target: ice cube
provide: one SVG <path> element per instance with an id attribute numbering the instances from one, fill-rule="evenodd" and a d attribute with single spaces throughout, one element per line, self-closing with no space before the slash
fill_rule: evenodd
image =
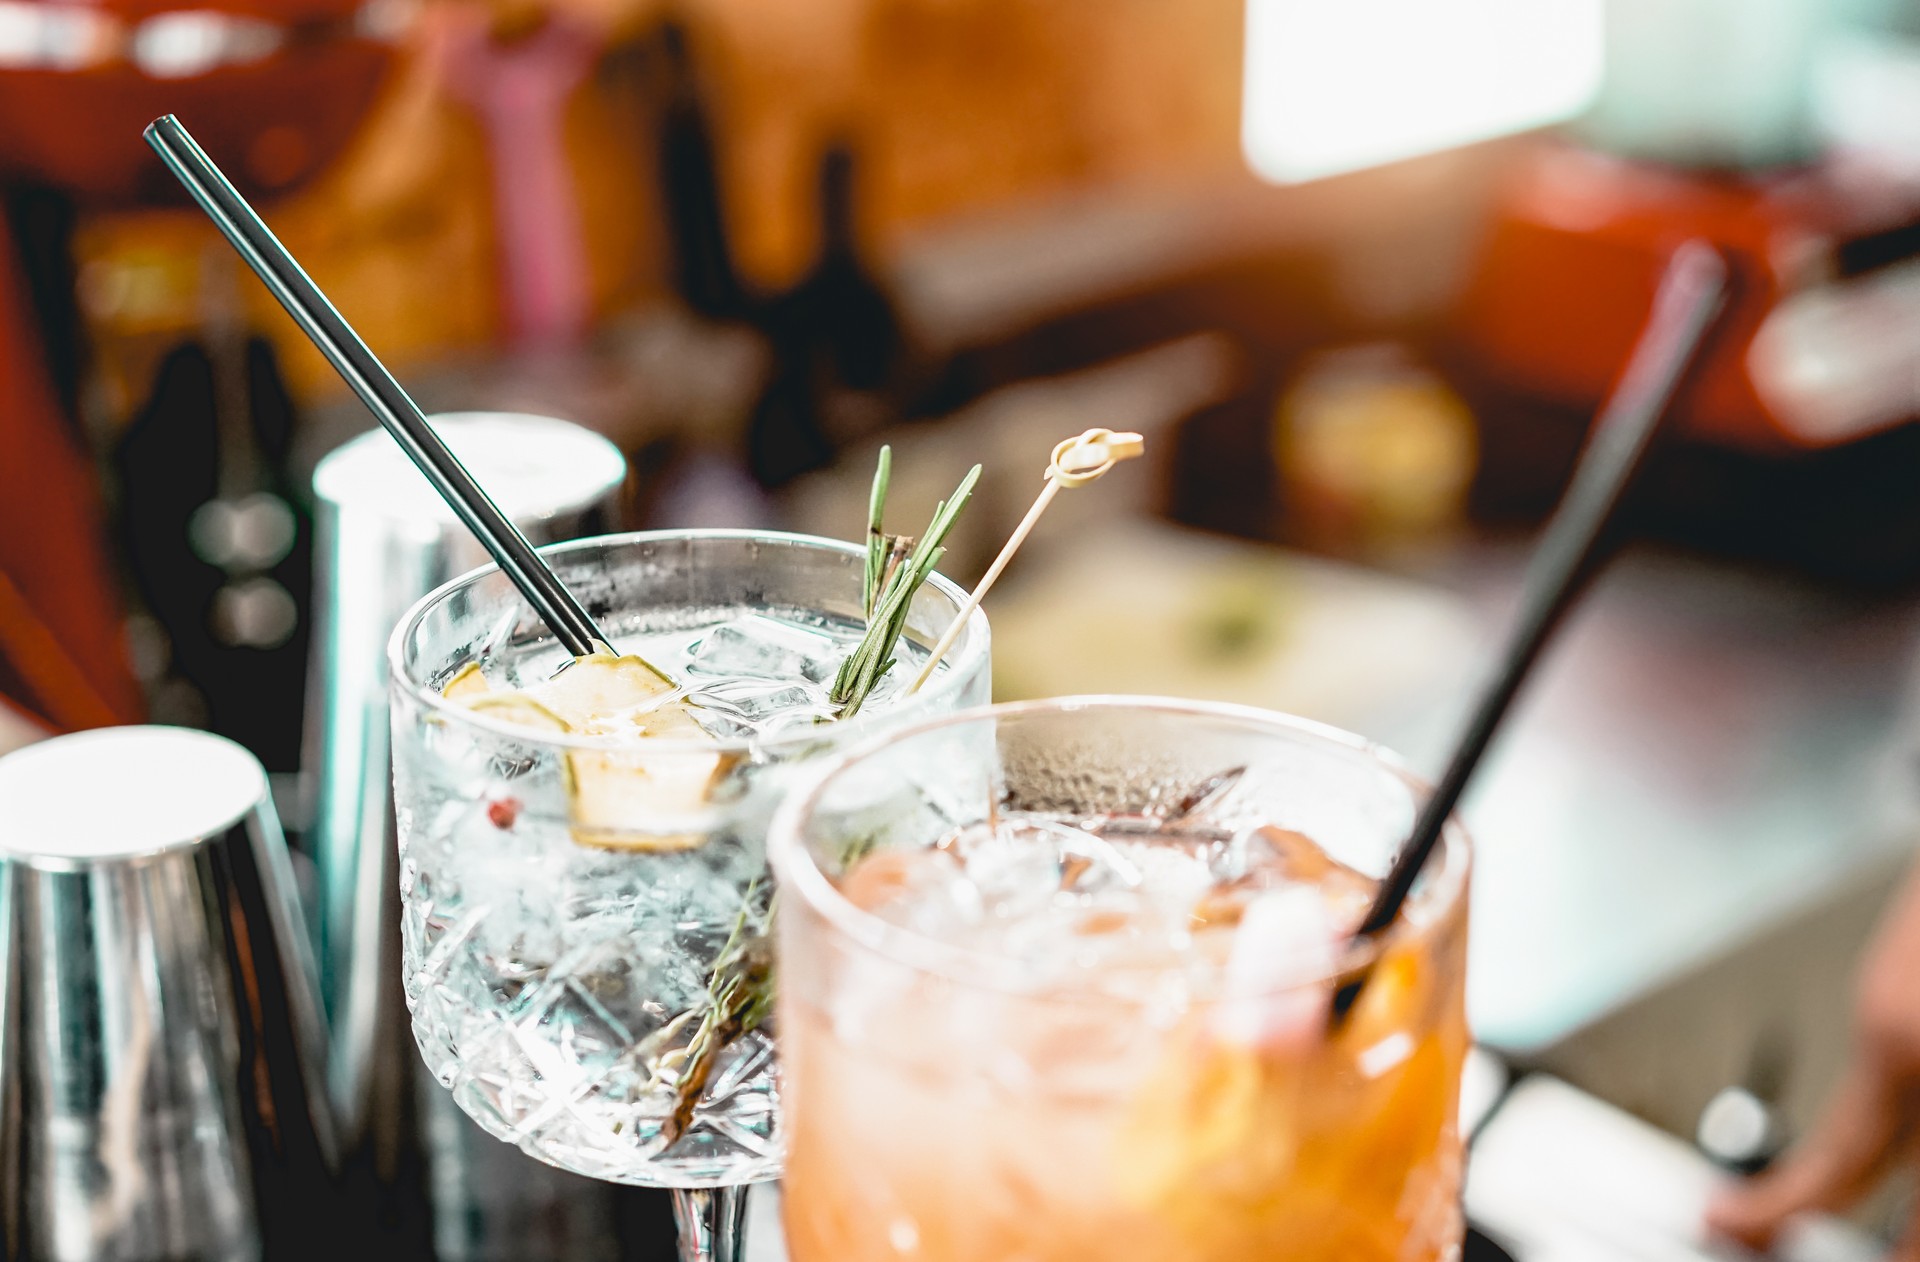
<path id="1" fill-rule="evenodd" d="M 980 922 L 985 912 L 981 889 L 948 854 L 927 848 L 900 848 L 877 851 L 860 860 L 840 881 L 841 892 L 858 906 L 896 924 L 935 937 L 951 940 L 956 933 Z"/>
<path id="2" fill-rule="evenodd" d="M 836 712 L 824 688 L 810 683 L 779 683 L 757 680 L 741 680 L 717 684 L 694 691 L 689 698 L 694 704 L 718 709 L 735 717 L 765 727 L 782 726 L 798 721 L 810 723 L 817 717 L 832 718 Z"/>
<path id="3" fill-rule="evenodd" d="M 1015 921 L 1038 913 L 1048 906 L 1062 890 L 1067 878 L 1065 838 L 1027 820 L 1002 820 L 997 827 L 977 828 L 960 838 L 952 851 L 961 861 L 965 874 L 978 891 L 984 907 L 994 918 Z"/>
<path id="4" fill-rule="evenodd" d="M 708 734 L 722 741 L 748 740 L 756 736 L 767 736 L 802 727 L 810 727 L 822 720 L 834 718 L 838 710 L 827 699 L 824 691 L 809 684 L 776 684 L 764 681 L 748 682 L 742 681 L 694 691 L 688 695 L 691 716 Z"/>
<path id="5" fill-rule="evenodd" d="M 1186 821 L 1167 821 L 1154 816 L 1124 815 L 1087 820 L 1082 822 L 1118 844 L 1149 845 L 1177 852 L 1208 865 L 1216 865 L 1237 838 L 1233 831 L 1207 823 Z"/>
<path id="6" fill-rule="evenodd" d="M 1143 878 L 1140 868 L 1122 848 L 1095 834 L 1054 821 L 1033 821 L 1037 841 L 1055 846 L 1059 890 L 1070 894 L 1095 895 L 1114 890 L 1133 890 L 1141 885 Z"/>
<path id="7" fill-rule="evenodd" d="M 1208 861 L 1209 852 L 1204 849 L 1196 850 L 1163 842 L 1156 844 L 1116 844 L 1116 848 L 1132 862 L 1138 872 L 1142 901 L 1160 909 L 1178 908 L 1183 919 L 1190 906 L 1215 882 Z"/>
<path id="8" fill-rule="evenodd" d="M 1316 1041 L 1325 1027 L 1330 988 L 1320 978 L 1330 971 L 1336 958 L 1338 933 L 1320 892 L 1306 885 L 1263 892 L 1248 905 L 1236 929 L 1224 977 L 1225 997 L 1213 1015 L 1213 1033 L 1225 1043 L 1264 1050 L 1304 1050 Z"/>
<path id="9" fill-rule="evenodd" d="M 721 692 L 702 694 L 723 696 L 735 709 L 749 719 L 763 721 L 786 711 L 801 709 L 816 709 L 826 704 L 825 695 L 819 689 L 800 684 L 745 687 L 736 685 Z"/>
<path id="10" fill-rule="evenodd" d="M 761 614 L 748 614 L 713 628 L 688 649 L 690 673 L 711 677 L 747 677 L 786 681 L 807 680 L 817 684 L 830 681 L 839 668 L 845 649 L 834 637 L 822 631 Z"/>
<path id="11" fill-rule="evenodd" d="M 723 742 L 748 741 L 760 733 L 760 726 L 730 705 L 715 703 L 715 699 L 695 699 L 687 711 L 701 729 L 716 740 Z"/>
<path id="12" fill-rule="evenodd" d="M 1135 830 L 1110 828 L 1111 820 L 1081 821 L 1093 825 L 1089 829 L 1054 820 L 1027 818 L 1014 827 L 1030 833 L 1033 841 L 1052 849 L 1058 872 L 1057 890 L 1064 895 L 1110 901 L 1112 895 L 1129 895 L 1142 907 L 1188 906 L 1214 879 L 1210 866 L 1216 851 L 1226 844 L 1227 834 L 1205 828 L 1172 831 L 1165 825 Z M 991 844 L 981 851 L 988 863 L 995 861 Z"/>
<path id="13" fill-rule="evenodd" d="M 1305 834 L 1271 825 L 1264 825 L 1241 832 L 1213 868 L 1223 887 L 1248 893 L 1301 885 L 1314 888 L 1336 922 L 1344 924 L 1356 923 L 1377 889 L 1376 880 L 1336 859 Z"/>

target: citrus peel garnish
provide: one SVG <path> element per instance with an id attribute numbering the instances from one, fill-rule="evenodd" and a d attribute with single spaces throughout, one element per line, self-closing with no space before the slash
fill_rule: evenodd
<path id="1" fill-rule="evenodd" d="M 445 699 L 458 701 L 487 694 L 493 689 L 477 662 L 468 662 L 457 671 L 442 689 L 442 695 Z"/>
<path id="2" fill-rule="evenodd" d="M 641 658 L 614 654 L 610 650 L 576 659 L 550 679 L 520 691 L 493 691 L 475 663 L 462 668 L 443 689 L 443 696 L 475 711 L 536 733 L 638 738 L 629 745 L 567 750 L 563 771 L 571 836 L 577 844 L 604 849 L 662 852 L 694 849 L 711 837 L 712 793 L 738 762 L 738 755 L 722 748 L 691 715 L 672 684 Z M 673 742 L 674 748 L 646 749 L 648 741 Z"/>

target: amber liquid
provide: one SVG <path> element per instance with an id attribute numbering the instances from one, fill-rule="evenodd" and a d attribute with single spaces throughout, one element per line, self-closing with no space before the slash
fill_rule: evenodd
<path id="1" fill-rule="evenodd" d="M 1221 1040 L 1204 1003 L 1163 1019 L 1150 1006 L 970 995 L 960 983 L 916 975 L 857 946 L 824 944 L 807 926 L 786 940 L 806 944 L 787 958 L 781 1034 L 790 1143 L 784 1199 L 789 1250 L 794 1262 L 1246 1262 L 1250 1259 L 1323 1259 L 1341 1262 L 1433 1262 L 1457 1258 L 1462 1235 L 1457 1095 L 1468 1038 L 1463 1003 L 1465 900 L 1389 947 L 1346 1022 L 1289 1047 L 1255 1048 Z M 840 1000 L 855 986 L 867 991 L 852 1013 Z"/>

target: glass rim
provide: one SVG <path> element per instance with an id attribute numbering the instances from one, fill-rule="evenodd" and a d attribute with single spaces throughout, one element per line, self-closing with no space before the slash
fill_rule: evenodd
<path id="1" fill-rule="evenodd" d="M 388 641 L 386 657 L 390 687 L 402 689 L 414 700 L 443 719 L 524 745 L 579 750 L 632 749 L 640 746 L 631 737 L 537 731 L 458 704 L 407 670 L 407 648 L 423 619 L 456 593 L 502 573 L 498 565 L 489 563 L 449 580 L 420 598 L 402 615 Z M 984 611 L 976 606 L 968 616 L 965 631 L 943 660 L 953 663 L 899 705 L 881 708 L 820 728 L 800 728 L 762 740 L 646 738 L 643 749 L 667 756 L 691 753 L 775 751 L 826 740 L 835 728 L 860 733 L 889 720 L 896 721 L 942 699 L 963 686 L 976 659 L 986 658 L 991 633 Z M 543 556 L 564 558 L 568 553 L 679 540 L 707 540 L 773 543 L 864 559 L 866 545 L 795 532 L 741 528 L 678 528 L 602 534 L 540 546 L 536 550 Z M 925 584 L 948 599 L 957 612 L 970 593 L 945 576 L 934 571 Z"/>
<path id="2" fill-rule="evenodd" d="M 948 728 L 1006 718 L 1099 711 L 1156 714 L 1193 719 L 1223 719 L 1296 735 L 1362 755 L 1389 772 L 1406 787 L 1415 810 L 1432 785 L 1409 769 L 1402 756 L 1364 737 L 1312 720 L 1244 704 L 1148 695 L 1088 694 L 978 706 L 914 723 L 842 748 L 823 760 L 778 806 L 767 833 L 767 857 L 779 888 L 790 889 L 845 939 L 879 956 L 921 972 L 977 989 L 1000 989 L 991 973 L 1006 970 L 1011 958 L 925 936 L 858 906 L 841 892 L 808 850 L 804 825 L 829 785 L 851 766 L 902 743 Z M 1421 873 L 1426 882 L 1440 872 L 1446 884 L 1411 901 L 1435 913 L 1417 922 L 1401 914 L 1381 936 L 1363 943 L 1349 939 L 1329 965 L 1284 977 L 1243 999 L 1291 992 L 1336 982 L 1379 959 L 1389 948 L 1430 938 L 1446 929 L 1467 892 L 1473 843 L 1456 812 L 1444 826 L 1441 845 Z M 1137 965 L 1089 970 L 1089 976 L 1166 972 L 1165 965 Z M 1101 998 L 1105 992 L 1092 988 L 1045 994 L 1048 999 Z M 1218 1003 L 1225 995 L 1210 990 L 1201 999 Z"/>

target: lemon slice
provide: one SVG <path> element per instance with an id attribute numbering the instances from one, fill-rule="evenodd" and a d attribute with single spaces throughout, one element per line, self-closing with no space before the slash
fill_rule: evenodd
<path id="1" fill-rule="evenodd" d="M 571 830 L 575 842 L 597 848 L 659 852 L 691 850 L 710 839 L 719 821 L 711 800 L 714 791 L 737 761 L 737 756 L 717 748 L 662 751 L 631 749 L 573 751 L 568 757 Z"/>
<path id="2" fill-rule="evenodd" d="M 601 749 L 575 749 L 565 753 L 564 772 L 571 834 L 576 843 L 597 848 L 659 852 L 690 850 L 710 839 L 717 821 L 711 794 L 739 759 L 721 748 L 673 694 L 677 688 L 641 658 L 602 652 L 579 658 L 552 678 L 525 690 L 496 692 L 473 663 L 456 673 L 442 694 L 476 712 L 537 732 L 631 737 L 633 744 Z M 673 743 L 674 748 L 647 748 L 654 741 Z"/>
<path id="3" fill-rule="evenodd" d="M 526 691 L 580 732 L 622 732 L 637 723 L 639 714 L 653 707 L 665 707 L 664 698 L 676 688 L 640 657 L 615 655 L 609 652 L 580 657 L 556 675 Z"/>
<path id="4" fill-rule="evenodd" d="M 487 694 L 491 691 L 491 685 L 476 662 L 468 662 L 452 677 L 442 689 L 442 696 L 449 700 L 465 702 L 469 699 Z"/>
<path id="5" fill-rule="evenodd" d="M 721 748 L 673 695 L 676 687 L 641 658 L 600 652 L 581 658 L 535 690 L 542 704 L 580 732 L 639 737 L 632 747 L 574 750 L 567 755 L 569 808 L 574 841 L 599 848 L 650 851 L 690 850 L 706 842 L 716 822 L 711 793 L 739 759 Z M 646 749 L 650 741 L 674 742 L 673 749 Z"/>
<path id="6" fill-rule="evenodd" d="M 464 702 L 466 708 L 476 713 L 483 713 L 500 720 L 538 732 L 569 733 L 574 729 L 550 708 L 525 693 L 485 693 Z"/>

